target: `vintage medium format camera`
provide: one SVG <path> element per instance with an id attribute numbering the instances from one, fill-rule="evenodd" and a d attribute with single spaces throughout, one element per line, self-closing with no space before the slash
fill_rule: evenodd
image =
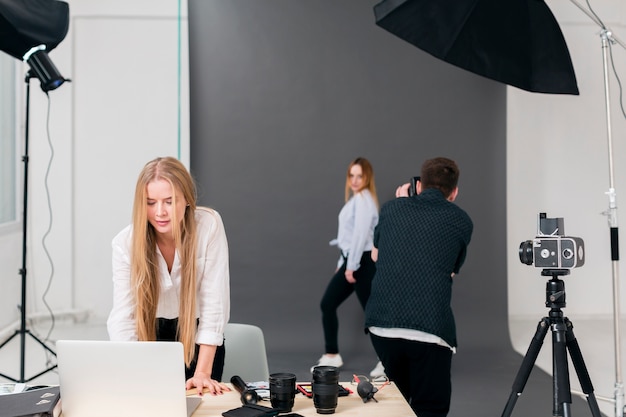
<path id="1" fill-rule="evenodd" d="M 520 245 L 519 250 L 519 258 L 522 263 L 528 265 L 532 265 L 534 260 L 534 266 L 538 268 L 551 269 L 568 269 L 580 267 L 584 264 L 584 243 L 582 239 L 577 237 L 564 236 L 564 222 L 563 218 L 547 218 L 545 213 L 539 213 L 538 222 L 537 236 L 532 240 L 523 241 Z"/>

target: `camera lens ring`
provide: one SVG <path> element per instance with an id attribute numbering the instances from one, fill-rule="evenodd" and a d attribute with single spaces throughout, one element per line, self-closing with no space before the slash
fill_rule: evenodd
<path id="1" fill-rule="evenodd" d="M 532 265 L 533 261 L 533 240 L 522 241 L 519 248 L 519 256 L 520 262 L 526 265 Z"/>

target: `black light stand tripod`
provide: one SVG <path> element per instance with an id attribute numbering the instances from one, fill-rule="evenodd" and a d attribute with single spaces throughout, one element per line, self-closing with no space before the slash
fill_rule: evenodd
<path id="1" fill-rule="evenodd" d="M 593 417 L 602 417 L 594 394 L 594 390 L 577 341 L 572 330 L 573 326 L 570 320 L 563 316 L 562 308 L 566 306 L 565 288 L 564 283 L 559 277 L 570 274 L 568 269 L 543 269 L 541 275 L 553 277 L 546 283 L 546 307 L 550 308 L 549 315 L 540 321 L 514 382 L 510 396 L 501 417 L 510 416 L 517 400 L 524 388 L 549 328 L 552 332 L 553 388 L 553 416 L 570 417 L 571 413 L 570 407 L 572 402 L 567 355 L 568 350 L 583 391 L 586 396 Z"/>
<path id="2" fill-rule="evenodd" d="M 21 275 L 21 305 L 19 306 L 21 314 L 20 328 L 13 333 L 9 338 L 0 345 L 0 349 L 16 337 L 20 335 L 20 379 L 11 377 L 1 373 L 0 376 L 15 382 L 23 383 L 28 382 L 56 368 L 56 363 L 43 371 L 27 379 L 25 377 L 25 363 L 26 335 L 30 336 L 46 350 L 55 356 L 57 355 L 53 350 L 26 328 L 26 274 L 27 224 L 28 170 L 29 156 L 28 152 L 29 144 L 29 124 L 30 90 L 30 79 L 35 77 L 30 70 L 25 76 L 26 88 L 26 103 L 24 155 L 22 159 L 24 164 L 23 216 L 22 231 L 22 266 L 18 273 Z"/>

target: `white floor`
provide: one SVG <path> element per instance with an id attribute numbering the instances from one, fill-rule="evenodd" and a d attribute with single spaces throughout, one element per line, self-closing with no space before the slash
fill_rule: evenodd
<path id="1" fill-rule="evenodd" d="M 609 318 L 602 320 L 580 320 L 570 317 L 574 326 L 573 330 L 579 345 L 594 388 L 601 412 L 608 417 L 617 417 L 614 404 L 616 377 L 615 366 L 613 321 Z M 71 320 L 64 320 L 56 323 L 51 335 L 49 346 L 54 350 L 54 341 L 61 339 L 76 339 L 107 340 L 105 323 L 76 323 Z M 26 335 L 25 376 L 26 381 L 56 363 L 54 358 L 34 340 Z M 510 329 L 512 336 L 512 344 L 517 351 L 524 355 L 535 333 L 540 317 L 531 319 L 515 319 L 510 321 Z M 16 337 L 0 349 L 0 373 L 15 379 L 20 379 L 20 337 Z M 552 370 L 552 356 L 551 335 L 548 331 L 535 365 L 551 374 Z M 58 384 L 58 376 L 56 370 L 52 370 L 28 382 L 29 385 L 39 385 Z M 43 322 L 28 328 L 43 341 L 49 330 L 49 322 Z M 571 391 L 576 393 L 581 391 L 580 385 L 575 370 L 570 366 Z M 12 384 L 10 380 L 0 377 L 0 384 Z M 620 334 L 626 343 L 625 327 Z"/>
<path id="2" fill-rule="evenodd" d="M 573 317 L 569 317 L 573 325 L 573 332 L 578 343 L 593 386 L 595 395 L 602 413 L 609 417 L 621 416 L 615 409 L 615 394 L 617 377 L 616 368 L 614 326 L 612 318 L 608 318 L 601 320 L 577 319 Z M 509 321 L 512 344 L 515 350 L 525 355 L 536 331 L 540 316 L 535 319 L 514 319 Z M 552 342 L 551 333 L 548 331 L 535 365 L 552 375 Z M 583 395 L 578 378 L 568 355 L 571 391 Z M 626 343 L 626 327 L 623 320 L 620 324 L 620 329 L 622 344 Z M 622 345 L 621 367 L 623 372 L 623 363 L 626 359 L 622 354 L 625 350 Z M 619 374 L 622 384 L 624 376 Z"/>

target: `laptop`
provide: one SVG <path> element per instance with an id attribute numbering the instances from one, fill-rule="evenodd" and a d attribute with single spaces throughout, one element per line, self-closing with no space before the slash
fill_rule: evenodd
<path id="1" fill-rule="evenodd" d="M 129 342 L 70 340 L 59 340 L 56 344 L 57 358 L 63 417 L 190 417 L 203 398 L 186 396 L 183 347 L 180 342 Z"/>

